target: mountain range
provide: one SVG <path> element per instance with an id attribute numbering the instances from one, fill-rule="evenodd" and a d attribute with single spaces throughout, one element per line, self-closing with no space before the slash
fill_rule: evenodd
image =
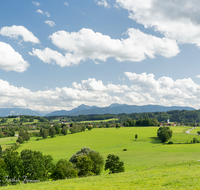
<path id="1" fill-rule="evenodd" d="M 134 105 L 118 104 L 114 103 L 116 104 L 111 104 L 110 106 L 106 107 L 88 106 L 83 104 L 69 111 L 63 110 L 51 112 L 47 114 L 42 112 L 34 111 L 30 109 L 16 108 L 0 108 L 0 117 L 6 117 L 12 115 L 22 115 L 43 116 L 47 116 L 45 117 L 52 116 L 71 116 L 86 115 L 95 114 L 99 115 L 104 114 L 119 114 L 124 113 L 128 114 L 132 113 L 153 112 L 164 112 L 172 110 L 184 110 L 182 109 L 189 110 L 195 110 L 194 108 L 190 107 L 173 106 L 169 107 L 156 105 L 148 105 L 140 106 Z"/>
<path id="2" fill-rule="evenodd" d="M 106 107 L 88 106 L 83 104 L 69 111 L 63 110 L 59 111 L 55 111 L 44 116 L 65 116 L 63 115 L 70 116 L 86 115 L 95 114 L 100 114 L 98 115 L 105 114 L 119 114 L 124 113 L 128 114 L 133 113 L 152 112 L 164 112 L 172 110 L 195 110 L 194 108 L 190 107 L 173 106 L 169 107 L 162 106 L 156 105 L 149 105 L 139 106 L 135 105 L 117 104 L 111 104 L 110 106 Z"/>

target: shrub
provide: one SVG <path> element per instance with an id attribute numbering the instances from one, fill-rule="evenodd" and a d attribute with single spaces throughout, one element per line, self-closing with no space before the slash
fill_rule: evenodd
<path id="1" fill-rule="evenodd" d="M 77 171 L 73 168 L 72 163 L 68 161 L 65 159 L 60 159 L 57 163 L 54 171 L 51 176 L 54 180 L 63 179 L 70 178 L 74 178 L 78 176 Z"/>
<path id="2" fill-rule="evenodd" d="M 103 157 L 100 154 L 100 153 L 87 147 L 83 147 L 82 149 L 81 147 L 81 150 L 76 152 L 76 154 L 75 154 L 71 157 L 69 161 L 73 163 L 78 170 L 79 170 L 79 168 L 77 164 L 77 159 L 78 157 L 86 155 L 87 156 L 91 159 L 93 164 L 92 163 L 92 168 L 91 172 L 97 175 L 99 175 L 102 171 L 104 163 Z"/>
<path id="3" fill-rule="evenodd" d="M 127 149 L 123 149 L 123 151 L 127 151 Z"/>
<path id="4" fill-rule="evenodd" d="M 168 144 L 173 144 L 173 141 L 169 141 Z"/>
<path id="5" fill-rule="evenodd" d="M 106 163 L 105 166 L 105 170 L 109 170 L 110 171 L 109 174 L 111 173 L 115 173 L 124 172 L 125 170 L 124 166 L 124 162 L 123 161 L 119 161 L 119 157 L 112 154 L 109 154 L 107 157 Z"/>

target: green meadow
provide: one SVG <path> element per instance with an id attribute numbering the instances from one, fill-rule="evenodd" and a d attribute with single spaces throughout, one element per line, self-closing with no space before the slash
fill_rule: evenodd
<path id="1" fill-rule="evenodd" d="M 157 131 L 158 127 L 125 127 L 120 129 L 110 128 L 97 128 L 87 131 L 73 134 L 69 134 L 65 136 L 58 136 L 44 140 L 42 138 L 39 141 L 33 138 L 27 143 L 22 144 L 18 150 L 19 152 L 25 149 L 29 149 L 43 152 L 43 154 L 48 154 L 53 156 L 55 164 L 60 158 L 65 158 L 69 159 L 75 152 L 85 146 L 100 152 L 106 160 L 107 155 L 111 153 L 119 156 L 120 160 L 124 161 L 125 169 L 124 173 L 108 175 L 108 172 L 103 171 L 103 173 L 99 176 L 81 178 L 50 182 L 43 182 L 36 184 L 21 185 L 6 187 L 2 189 L 85 189 L 165 189 L 199 189 L 200 173 L 200 163 L 197 161 L 200 160 L 200 144 L 185 144 L 189 142 L 195 137 L 200 141 L 200 137 L 184 133 L 191 127 L 170 127 L 173 131 L 172 141 L 177 144 L 167 144 L 163 145 L 157 138 Z M 0 144 L 8 142 L 10 144 L 13 140 L 9 139 L 3 142 L 2 143 L 0 138 Z M 139 135 L 136 141 L 135 139 L 135 134 Z M 123 149 L 127 149 L 127 151 L 123 151 Z"/>

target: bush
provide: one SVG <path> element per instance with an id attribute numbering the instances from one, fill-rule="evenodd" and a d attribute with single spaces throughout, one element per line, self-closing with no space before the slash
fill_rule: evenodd
<path id="1" fill-rule="evenodd" d="M 123 151 L 127 151 L 127 149 L 123 149 Z"/>
<path id="2" fill-rule="evenodd" d="M 168 144 L 173 144 L 173 141 L 169 141 Z"/>
<path id="3" fill-rule="evenodd" d="M 105 170 L 110 170 L 109 174 L 111 173 L 115 173 L 124 172 L 125 170 L 124 166 L 124 162 L 123 161 L 119 161 L 119 157 L 112 154 L 109 154 L 107 157 L 106 163 L 105 166 Z"/>
<path id="4" fill-rule="evenodd" d="M 78 157 L 86 155 L 88 157 L 92 160 L 92 167 L 91 172 L 97 175 L 99 175 L 102 171 L 104 163 L 103 157 L 100 154 L 100 153 L 87 147 L 83 147 L 82 149 L 81 147 L 81 150 L 76 152 L 76 154 L 75 154 L 71 157 L 69 161 L 73 163 L 77 169 L 78 170 L 80 170 L 79 165 L 80 163 L 77 165 L 78 160 L 77 159 Z M 80 172 L 79 176 L 81 174 Z M 88 171 L 89 173 L 89 170 Z"/>
<path id="5" fill-rule="evenodd" d="M 73 168 L 72 163 L 67 161 L 66 159 L 60 159 L 57 163 L 54 171 L 51 176 L 54 180 L 63 179 L 69 178 L 73 178 L 78 177 L 77 171 Z"/>

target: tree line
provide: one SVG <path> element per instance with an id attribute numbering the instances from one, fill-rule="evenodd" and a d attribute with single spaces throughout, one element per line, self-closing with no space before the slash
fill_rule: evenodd
<path id="1" fill-rule="evenodd" d="M 39 151 L 34 151 L 27 149 L 23 150 L 20 154 L 14 148 L 7 149 L 2 154 L 0 145 L 0 180 L 6 182 L 6 176 L 9 176 L 10 179 L 17 178 L 23 181 L 24 175 L 30 180 L 36 180 L 45 181 L 51 179 L 55 180 L 62 179 L 79 177 L 88 176 L 100 175 L 104 167 L 105 170 L 109 170 L 109 173 L 117 173 L 122 172 L 125 170 L 124 166 L 124 162 L 120 160 L 118 156 L 111 154 L 108 155 L 105 163 L 102 155 L 98 152 L 87 147 L 80 148 L 82 149 L 76 152 L 69 160 L 65 159 L 61 159 L 54 165 L 52 156 L 48 155 L 44 155 Z"/>

